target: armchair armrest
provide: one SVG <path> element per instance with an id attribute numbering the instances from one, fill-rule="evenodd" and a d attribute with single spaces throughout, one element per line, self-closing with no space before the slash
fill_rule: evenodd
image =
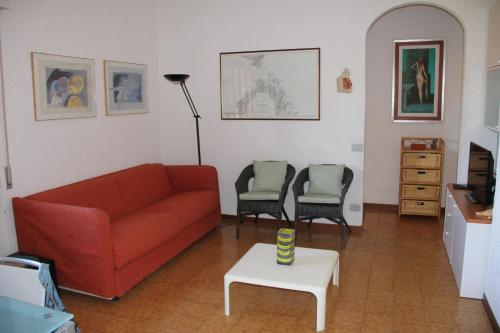
<path id="1" fill-rule="evenodd" d="M 310 169 L 306 168 L 302 170 L 301 170 L 297 176 L 294 183 L 292 187 L 293 189 L 295 202 L 297 203 L 298 197 L 302 195 L 304 195 L 304 184 L 309 181 L 309 170 Z"/>
<path id="2" fill-rule="evenodd" d="M 285 199 L 286 195 L 288 191 L 289 185 L 292 180 L 294 177 L 296 172 L 294 167 L 290 164 L 287 165 L 287 170 L 284 184 L 282 186 L 280 193 L 280 202 L 282 206 Z"/>
<path id="3" fill-rule="evenodd" d="M 19 198 L 13 198 L 13 204 L 19 250 L 23 252 L 53 259 L 55 261 L 58 280 L 63 286 L 110 298 L 116 296 L 113 273 L 114 267 L 110 222 L 107 214 L 99 209 L 58 204 Z"/>
<path id="4" fill-rule="evenodd" d="M 249 180 L 255 176 L 252 164 L 244 168 L 240 175 L 235 183 L 236 192 L 237 192 L 239 199 L 239 194 L 244 193 L 249 191 Z"/>
<path id="5" fill-rule="evenodd" d="M 175 192 L 182 192 L 200 190 L 212 190 L 219 193 L 218 177 L 216 167 L 205 165 L 173 165 L 171 166 L 165 166 L 167 174 L 171 181 Z"/>
<path id="6" fill-rule="evenodd" d="M 344 173 L 342 181 L 343 185 L 343 187 L 341 193 L 341 199 L 340 206 L 342 209 L 345 199 L 346 195 L 349 189 L 352 182 L 354 176 L 353 172 L 350 168 L 346 167 L 344 169 Z"/>

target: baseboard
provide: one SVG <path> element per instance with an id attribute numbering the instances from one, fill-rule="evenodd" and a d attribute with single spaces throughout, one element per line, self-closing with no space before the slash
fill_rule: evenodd
<path id="1" fill-rule="evenodd" d="M 313 223 L 313 226 L 310 228 L 314 228 L 314 230 L 327 232 L 330 231 L 337 231 L 339 227 L 337 223 Z M 271 225 L 276 226 L 276 219 L 270 218 L 259 217 L 258 223 L 262 223 Z M 237 216 L 230 214 L 222 214 L 222 219 L 235 223 L 237 220 Z M 352 232 L 358 234 L 362 233 L 363 229 L 362 226 L 350 226 Z M 244 222 L 253 222 L 254 218 L 250 216 L 245 216 Z M 301 228 L 307 226 L 308 222 L 300 221 Z"/>
<path id="2" fill-rule="evenodd" d="M 500 333 L 500 328 L 498 323 L 490 306 L 485 294 L 483 294 L 482 304 L 494 333 Z"/>
<path id="3" fill-rule="evenodd" d="M 365 211 L 365 209 L 372 209 L 381 210 L 398 212 L 399 206 L 394 204 L 387 204 L 369 203 L 363 203 L 363 206 L 364 210 L 362 211 Z M 440 210 L 441 215 L 444 215 L 445 209 L 445 207 L 441 207 L 441 212 Z"/>
<path id="4" fill-rule="evenodd" d="M 108 298 L 98 295 L 92 293 L 86 292 L 80 290 L 67 287 L 59 285 L 58 287 L 63 290 L 69 291 L 71 292 L 85 295 L 110 301 L 114 300 L 118 300 L 120 298 L 117 296 L 109 298 Z"/>
<path id="5" fill-rule="evenodd" d="M 374 209 L 392 211 L 398 211 L 398 205 L 392 204 L 388 204 L 370 203 L 363 203 L 363 208 L 366 209 Z"/>

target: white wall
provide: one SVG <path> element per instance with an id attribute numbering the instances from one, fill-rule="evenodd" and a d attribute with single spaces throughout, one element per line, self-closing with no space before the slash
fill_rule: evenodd
<path id="1" fill-rule="evenodd" d="M 193 120 L 179 88 L 163 80 L 160 75 L 169 72 L 186 72 L 193 75 L 187 83 L 202 116 L 201 125 L 203 161 L 219 168 L 223 213 L 235 214 L 234 181 L 243 167 L 254 159 L 287 159 L 300 170 L 309 163 L 322 162 L 345 163 L 354 169 L 356 177 L 346 203 L 361 203 L 363 190 L 363 153 L 350 151 L 351 143 L 364 143 L 365 79 L 365 39 L 369 26 L 379 16 L 393 7 L 409 3 L 405 0 L 302 1 L 298 0 L 254 1 L 215 0 L 211 1 L 179 0 L 157 1 L 133 1 L 19 0 L 11 3 L 9 10 L 0 12 L 0 29 L 4 60 L 5 94 L 14 181 L 14 190 L 7 192 L 7 196 L 22 195 L 140 163 L 162 159 L 169 163 L 196 163 L 196 149 Z M 320 122 L 260 121 L 221 121 L 219 97 L 219 52 L 284 48 L 321 47 L 321 110 L 322 118 Z M 96 118 L 34 122 L 29 51 L 37 51 L 96 59 L 96 91 L 98 114 Z M 459 158 L 458 180 L 465 180 L 468 155 L 468 142 L 471 138 L 488 148 L 496 147 L 496 137 L 483 128 L 487 9 L 492 0 L 435 0 L 426 3 L 436 4 L 454 13 L 465 29 L 463 113 Z M 102 65 L 104 59 L 147 63 L 150 73 L 151 105 L 149 114 L 118 117 L 104 117 Z M 0 222 L 1 237 L 0 254 L 8 253 L 16 248 L 12 217 Z M 354 89 L 352 94 L 336 94 L 335 80 L 345 66 L 351 70 Z M 346 212 L 349 223 L 361 225 L 361 213 Z M 291 215 L 293 207 L 289 196 L 286 206 Z M 161 132 L 161 145 L 157 144 Z M 157 104 L 158 92 L 161 98 Z"/>
<path id="2" fill-rule="evenodd" d="M 469 144 L 472 141 L 492 151 L 495 157 L 497 154 L 497 133 L 485 128 L 484 123 L 486 72 L 486 59 L 488 18 L 489 14 L 489 9 L 495 0 L 490 1 L 459 1 L 460 7 L 463 7 L 464 11 L 459 13 L 454 9 L 453 11 L 461 22 L 465 30 L 463 92 L 462 109 L 462 117 L 460 133 L 457 179 L 457 183 L 466 183 L 468 166 Z"/>
<path id="3" fill-rule="evenodd" d="M 10 9 L 0 11 L 0 28 L 4 69 L 5 97 L 14 189 L 5 193 L 8 218 L 0 220 L 0 255 L 7 254 L 17 249 L 10 200 L 11 196 L 21 196 L 134 165 L 161 160 L 159 112 L 157 96 L 157 51 L 155 1 L 89 0 L 85 1 L 67 0 L 18 0 L 11 2 Z M 97 117 L 46 121 L 34 121 L 30 55 L 31 51 L 95 59 Z M 150 113 L 146 114 L 109 117 L 105 116 L 103 72 L 102 63 L 104 59 L 147 64 L 150 75 Z"/>
<path id="4" fill-rule="evenodd" d="M 486 288 L 485 294 L 498 322 L 500 322 L 500 163 L 497 163 L 497 169 L 496 173 L 497 177 L 495 199 L 494 211 L 491 232 L 489 261 Z M 498 65 L 497 60 L 500 60 L 500 42 L 498 38 L 498 34 L 500 27 L 500 1 L 497 1 L 491 12 L 490 17 L 489 40 L 488 46 L 489 52 L 489 65 Z M 497 156 L 497 162 L 500 157 L 500 152 Z"/>
<path id="5" fill-rule="evenodd" d="M 462 94 L 463 47 L 464 35 L 460 23 L 451 15 L 443 10 L 430 6 L 411 6 L 397 9 L 383 16 L 371 27 L 367 37 L 366 76 L 365 153 L 364 202 L 384 204 L 398 204 L 400 161 L 400 137 L 442 137 L 446 145 L 443 184 L 456 182 Z M 396 123 L 392 121 L 392 101 L 393 45 L 394 40 L 409 39 L 437 39 L 445 39 L 444 96 L 443 121 L 438 123 Z M 446 191 L 442 191 L 442 204 L 444 207 Z"/>
<path id="6" fill-rule="evenodd" d="M 159 26 L 159 67 L 161 72 L 186 72 L 193 75 L 187 83 L 201 116 L 201 133 L 203 162 L 214 165 L 218 168 L 222 200 L 222 212 L 230 214 L 236 214 L 236 199 L 234 183 L 242 169 L 255 159 L 288 160 L 299 171 L 310 163 L 345 163 L 355 172 L 355 179 L 348 196 L 348 203 L 361 203 L 363 153 L 351 153 L 351 143 L 363 143 L 363 70 L 355 65 L 363 62 L 364 36 L 367 28 L 362 25 L 351 24 L 349 15 L 353 10 L 351 5 L 330 5 L 328 1 L 318 1 L 314 3 L 303 1 L 217 1 L 209 2 L 191 1 L 178 1 L 158 2 Z M 219 52 L 231 51 L 258 50 L 303 47 L 321 47 L 321 121 L 221 121 L 220 116 L 219 89 Z M 189 115 L 186 102 L 179 89 L 166 82 L 159 87 L 167 92 L 161 99 L 161 104 L 169 113 L 164 122 L 169 124 L 164 134 L 164 158 L 167 163 L 195 162 L 196 154 L 193 119 Z M 354 85 L 353 94 L 337 94 L 335 79 L 345 67 L 350 67 Z M 349 223 L 361 225 L 361 213 L 346 213 Z M 293 216 L 292 194 L 291 189 L 285 205 L 289 215 Z M 337 29 L 348 26 L 353 30 L 348 34 L 343 34 L 344 29 Z M 354 47 L 359 51 L 354 53 L 344 49 Z M 182 27 L 173 34 L 169 33 L 175 27 Z M 360 18 L 367 15 L 363 12 L 359 12 Z"/>
<path id="7" fill-rule="evenodd" d="M 191 93 L 202 116 L 201 129 L 203 162 L 217 166 L 219 172 L 223 213 L 235 214 L 236 204 L 234 182 L 242 168 L 254 159 L 287 159 L 299 170 L 309 163 L 344 163 L 355 170 L 355 179 L 347 199 L 347 208 L 350 203 L 361 203 L 363 194 L 363 153 L 350 151 L 351 143 L 364 143 L 365 83 L 365 38 L 369 27 L 380 15 L 394 7 L 413 2 L 402 0 L 380 0 L 375 2 L 366 0 L 340 1 L 319 0 L 312 2 L 293 0 L 266 1 L 262 0 L 246 1 L 215 0 L 207 2 L 180 0 L 158 1 L 159 68 L 161 73 L 174 72 L 185 72 L 192 75 L 188 82 Z M 219 80 L 219 53 L 226 51 L 258 50 L 303 47 L 321 47 L 321 122 L 289 121 L 220 121 Z M 463 115 L 459 164 L 467 166 L 468 140 L 472 138 L 487 147 L 495 146 L 493 138 L 482 128 L 484 99 L 487 15 L 489 0 L 472 1 L 437 0 L 425 2 L 443 7 L 456 15 L 465 28 Z M 179 89 L 161 81 L 160 89 L 165 92 L 160 99 L 161 107 L 167 111 L 162 122 L 167 124 L 163 133 L 163 159 L 169 163 L 192 163 L 196 161 L 196 151 L 193 121 L 189 115 L 186 102 Z M 337 94 L 334 81 L 346 66 L 350 69 L 354 86 L 352 94 Z M 346 211 L 347 219 L 353 225 L 361 225 L 362 214 Z M 290 195 L 285 205 L 291 215 L 293 207 Z M 460 179 L 466 177 L 466 168 L 459 169 Z"/>

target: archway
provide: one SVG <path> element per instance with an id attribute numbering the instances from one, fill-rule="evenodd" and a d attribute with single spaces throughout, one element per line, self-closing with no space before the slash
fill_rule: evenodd
<path id="1" fill-rule="evenodd" d="M 375 20 L 366 34 L 366 85 L 364 183 L 363 203 L 368 204 L 377 204 L 394 206 L 398 205 L 400 156 L 400 140 L 402 136 L 419 137 L 442 137 L 446 143 L 446 148 L 443 183 L 456 182 L 458 158 L 458 147 L 461 119 L 463 58 L 464 50 L 464 32 L 461 23 L 450 13 L 434 6 L 424 5 L 409 5 L 391 10 Z M 413 39 L 445 39 L 444 94 L 443 119 L 440 123 L 396 123 L 392 121 L 392 101 L 393 45 L 394 40 L 410 40 Z"/>

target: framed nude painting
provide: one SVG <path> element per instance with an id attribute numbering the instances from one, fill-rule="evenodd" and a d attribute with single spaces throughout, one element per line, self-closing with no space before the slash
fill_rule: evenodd
<path id="1" fill-rule="evenodd" d="M 445 48 L 445 42 L 441 39 L 434 40 L 395 40 L 394 45 L 393 78 L 393 83 L 392 118 L 394 122 L 438 122 L 443 120 L 443 113 L 444 71 Z"/>

